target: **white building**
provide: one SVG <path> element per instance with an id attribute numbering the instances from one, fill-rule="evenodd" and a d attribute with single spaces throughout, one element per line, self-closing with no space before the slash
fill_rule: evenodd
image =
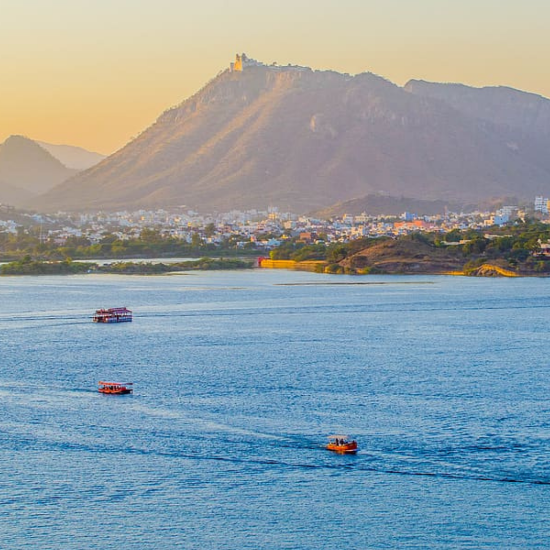
<path id="1" fill-rule="evenodd" d="M 549 198 L 540 196 L 535 198 L 534 209 L 535 211 L 539 211 L 545 214 L 549 214 Z"/>

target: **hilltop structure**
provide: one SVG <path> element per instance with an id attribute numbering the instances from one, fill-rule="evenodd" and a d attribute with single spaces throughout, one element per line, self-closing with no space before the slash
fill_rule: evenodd
<path id="1" fill-rule="evenodd" d="M 240 54 L 236 54 L 235 61 L 230 64 L 230 70 L 233 72 L 242 72 L 246 67 L 257 66 L 266 66 L 263 63 L 248 57 L 245 53 Z"/>
<path id="2" fill-rule="evenodd" d="M 245 68 L 254 67 L 263 67 L 271 70 L 284 71 L 308 71 L 312 72 L 312 68 L 298 65 L 294 65 L 290 64 L 286 65 L 279 65 L 275 62 L 269 65 L 251 58 L 244 53 L 240 54 L 236 54 L 234 62 L 231 62 L 229 66 L 230 72 L 243 72 Z"/>

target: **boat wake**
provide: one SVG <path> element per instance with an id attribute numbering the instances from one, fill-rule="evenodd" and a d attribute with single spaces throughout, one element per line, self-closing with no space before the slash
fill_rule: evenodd
<path id="1" fill-rule="evenodd" d="M 377 474 L 462 481 L 472 481 L 498 483 L 512 483 L 532 485 L 550 485 L 550 479 L 520 474 L 465 470 L 449 471 L 448 467 L 460 468 L 460 465 L 432 463 L 432 468 L 426 468 L 419 464 L 406 464 L 407 458 L 398 456 L 406 462 L 400 466 L 388 465 L 384 463 L 388 456 L 387 452 L 380 456 L 373 452 L 363 450 L 351 455 L 347 454 L 340 455 L 327 452 L 324 446 L 312 440 L 304 442 L 300 445 L 291 443 L 292 438 L 281 437 L 277 444 L 273 441 L 267 445 L 268 450 L 295 449 L 293 456 L 297 460 L 286 460 L 269 456 L 247 456 L 245 452 L 251 452 L 243 445 L 235 446 L 235 440 L 228 438 L 227 443 L 230 448 L 232 443 L 234 454 L 209 453 L 211 446 L 207 441 L 203 448 L 198 448 L 190 442 L 187 448 L 177 449 L 170 448 L 160 449 L 102 443 L 55 440 L 27 433 L 25 438 L 18 437 L 18 447 L 64 452 L 111 454 L 120 454 L 132 456 L 154 456 L 176 461 L 183 460 L 196 462 L 209 461 L 246 465 L 255 465 L 268 468 L 290 469 L 325 470 L 337 473 Z M 307 455 L 312 461 L 301 460 L 298 455 L 302 452 L 313 451 Z M 166 438 L 167 444 L 173 443 L 174 435 L 168 433 Z M 266 446 L 254 444 L 254 451 L 266 450 Z M 218 436 L 216 444 L 224 443 Z M 10 437 L 4 432 L 2 440 Z M 243 452 L 238 454 L 240 448 Z"/>

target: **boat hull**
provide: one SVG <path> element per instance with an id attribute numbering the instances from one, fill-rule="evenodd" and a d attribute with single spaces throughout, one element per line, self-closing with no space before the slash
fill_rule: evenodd
<path id="1" fill-rule="evenodd" d="M 93 322 L 98 323 L 117 323 L 128 322 L 132 322 L 132 318 L 95 318 L 94 317 Z"/>
<path id="2" fill-rule="evenodd" d="M 328 444 L 326 448 L 331 451 L 341 454 L 354 454 L 358 452 L 358 447 L 356 442 L 352 442 L 347 444 L 342 445 L 332 444 Z"/>

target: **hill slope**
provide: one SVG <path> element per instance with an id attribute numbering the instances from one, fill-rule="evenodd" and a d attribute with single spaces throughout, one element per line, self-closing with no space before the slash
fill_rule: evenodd
<path id="1" fill-rule="evenodd" d="M 550 166 L 538 157 L 544 152 L 514 148 L 497 123 L 476 117 L 436 98 L 410 92 L 372 74 L 349 75 L 292 67 L 255 66 L 240 71 L 224 71 L 194 96 L 162 114 L 152 126 L 118 152 L 40 198 L 34 205 L 51 209 L 109 209 L 184 205 L 203 211 L 265 207 L 270 204 L 297 211 L 309 211 L 341 201 L 381 192 L 396 196 L 473 202 L 493 196 L 514 195 L 528 199 L 540 193 L 550 194 Z"/>
<path id="2" fill-rule="evenodd" d="M 340 264 L 345 268 L 350 268 L 354 270 L 363 270 L 368 269 L 386 273 L 444 273 L 452 271 L 461 270 L 465 261 L 460 255 L 453 254 L 453 250 L 447 249 L 435 248 L 424 242 L 408 238 L 398 239 L 381 239 L 370 246 L 341 261 Z"/>

